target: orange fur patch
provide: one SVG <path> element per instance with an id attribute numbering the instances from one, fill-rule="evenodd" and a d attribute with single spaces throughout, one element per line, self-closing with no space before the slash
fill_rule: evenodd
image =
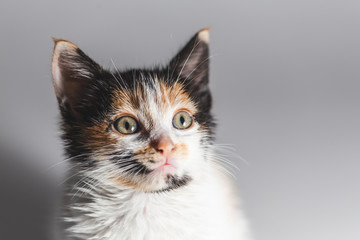
<path id="1" fill-rule="evenodd" d="M 121 186 L 123 186 L 139 190 L 144 192 L 147 190 L 145 189 L 144 189 L 138 185 L 133 183 L 132 182 L 128 180 L 123 177 L 117 177 L 119 176 L 115 177 L 113 177 L 109 179 L 113 181 L 117 184 Z"/>
<path id="2" fill-rule="evenodd" d="M 93 149 L 95 153 L 97 149 L 101 149 L 101 152 L 104 152 L 104 150 L 113 150 L 114 146 L 117 142 L 117 139 L 114 138 L 107 134 L 106 129 L 108 128 L 108 124 L 106 123 L 101 123 L 88 127 L 84 127 L 82 130 L 81 137 L 83 138 L 86 145 L 89 149 Z"/>
<path id="3" fill-rule="evenodd" d="M 188 148 L 187 144 L 183 143 L 179 143 L 181 144 L 176 144 L 175 146 L 174 153 L 173 153 L 175 157 L 182 157 L 187 156 L 189 151 L 188 152 Z"/>

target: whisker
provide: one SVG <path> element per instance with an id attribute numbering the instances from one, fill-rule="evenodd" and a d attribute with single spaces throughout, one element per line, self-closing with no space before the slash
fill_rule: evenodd
<path id="1" fill-rule="evenodd" d="M 112 63 L 112 65 L 113 65 L 115 69 L 117 74 L 119 75 L 120 79 L 121 80 L 123 84 L 125 89 L 128 90 L 125 82 L 120 73 L 120 72 L 116 66 L 112 58 L 110 59 Z M 113 73 L 111 73 L 113 76 L 118 82 L 120 87 L 121 87 L 119 80 Z"/>
<path id="2" fill-rule="evenodd" d="M 77 158 L 88 156 L 88 154 L 81 154 L 68 158 L 65 159 L 50 166 L 44 170 L 45 173 L 54 168 L 55 167 L 56 167 L 62 164 L 73 160 Z"/>
<path id="3" fill-rule="evenodd" d="M 212 55 L 208 57 L 198 64 L 187 76 L 184 80 L 185 83 L 187 79 L 191 76 L 193 72 L 197 70 L 201 65 L 208 61 L 215 56 L 217 55 Z"/>

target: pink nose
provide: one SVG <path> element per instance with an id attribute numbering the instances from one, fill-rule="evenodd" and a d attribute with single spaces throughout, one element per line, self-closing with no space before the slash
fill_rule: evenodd
<path id="1" fill-rule="evenodd" d="M 173 142 L 169 136 L 162 136 L 155 142 L 154 147 L 157 152 L 162 153 L 165 158 L 169 158 L 168 157 L 173 150 L 175 146 Z"/>

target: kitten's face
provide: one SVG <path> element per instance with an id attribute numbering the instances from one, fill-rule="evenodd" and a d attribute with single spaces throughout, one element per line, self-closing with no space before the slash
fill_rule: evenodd
<path id="1" fill-rule="evenodd" d="M 186 184 L 199 169 L 200 165 L 204 163 L 204 159 L 200 142 L 208 135 L 194 117 L 198 112 L 196 105 L 182 89 L 181 84 L 169 86 L 159 79 L 155 78 L 151 81 L 141 84 L 130 90 L 116 90 L 112 99 L 112 109 L 108 117 L 112 121 L 105 121 L 89 129 L 86 138 L 95 138 L 99 132 L 98 127 L 102 126 L 100 132 L 104 133 L 101 139 L 96 139 L 96 145 L 93 149 L 101 154 L 96 156 L 97 161 L 108 170 L 109 176 L 114 182 L 146 191 L 155 191 L 173 188 Z"/>
<path id="2" fill-rule="evenodd" d="M 166 68 L 149 70 L 135 70 L 111 73 L 103 69 L 84 54 L 81 50 L 71 43 L 63 40 L 57 40 L 54 52 L 53 63 L 53 74 L 54 84 L 63 118 L 64 139 L 67 144 L 67 152 L 69 156 L 82 163 L 82 170 L 84 174 L 105 184 L 132 188 L 147 192 L 155 192 L 175 189 L 187 184 L 197 177 L 201 176 L 201 169 L 206 164 L 206 150 L 210 143 L 212 123 L 210 113 L 211 99 L 208 87 L 208 30 L 202 30 L 193 37 L 190 41 L 170 63 Z"/>

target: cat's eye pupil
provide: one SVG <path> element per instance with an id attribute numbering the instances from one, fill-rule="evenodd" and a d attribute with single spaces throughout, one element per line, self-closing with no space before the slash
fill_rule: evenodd
<path id="1" fill-rule="evenodd" d="M 186 121 L 184 117 L 182 116 L 181 115 L 180 120 L 181 125 L 185 126 L 185 121 Z"/>
<path id="2" fill-rule="evenodd" d="M 130 129 L 130 125 L 128 121 L 126 121 L 125 124 L 125 129 L 128 130 Z"/>

